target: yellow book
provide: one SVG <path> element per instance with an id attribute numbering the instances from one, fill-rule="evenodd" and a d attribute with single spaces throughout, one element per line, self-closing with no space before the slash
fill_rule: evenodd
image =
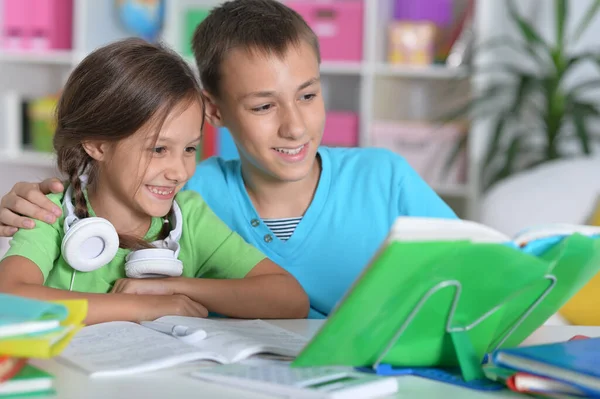
<path id="1" fill-rule="evenodd" d="M 8 355 L 16 357 L 33 358 L 50 358 L 61 353 L 73 337 L 83 326 L 83 322 L 87 314 L 87 300 L 65 300 L 61 301 L 49 301 L 60 304 L 66 307 L 68 311 L 67 317 L 61 321 L 60 328 L 47 333 L 32 335 L 23 335 L 7 339 L 0 340 L 0 353 L 4 355 Z"/>

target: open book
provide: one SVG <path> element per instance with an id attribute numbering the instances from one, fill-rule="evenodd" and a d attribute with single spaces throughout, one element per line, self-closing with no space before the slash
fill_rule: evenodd
<path id="1" fill-rule="evenodd" d="M 563 306 L 593 278 L 600 273 L 600 228 L 571 225 L 547 225 L 529 229 L 512 238 L 482 224 L 461 220 L 401 217 L 396 220 L 384 242 L 330 314 L 327 320 L 298 356 L 292 361 L 292 366 L 309 367 L 337 365 L 361 367 L 387 364 L 394 367 L 460 367 L 464 380 L 480 378 L 482 359 L 490 351 L 518 346 Z"/>
<path id="2" fill-rule="evenodd" d="M 235 363 L 261 353 L 278 355 L 293 358 L 300 352 L 307 342 L 306 338 L 261 320 L 220 320 L 173 316 L 165 316 L 146 326 L 130 322 L 109 322 L 85 327 L 77 334 L 59 358 L 81 369 L 93 377 L 100 377 L 126 375 L 161 369 L 196 360 L 209 360 L 224 364 Z M 171 333 L 159 332 L 167 330 L 156 327 L 157 325 L 170 326 Z"/>
<path id="3" fill-rule="evenodd" d="M 584 225 L 555 223 L 533 226 L 521 231 L 512 238 L 494 229 L 477 222 L 457 219 L 446 219 L 411 217 L 399 217 L 395 222 L 388 236 L 387 242 L 394 241 L 445 241 L 466 240 L 483 243 L 503 243 L 520 248 L 526 248 L 532 252 L 538 252 L 542 245 L 545 249 L 565 237 L 577 233 L 587 236 L 600 236 L 600 227 Z M 535 247 L 527 248 L 528 244 L 532 246 L 535 241 Z"/>

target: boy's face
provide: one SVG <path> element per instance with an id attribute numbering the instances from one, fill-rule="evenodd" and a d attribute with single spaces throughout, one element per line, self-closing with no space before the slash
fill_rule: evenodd
<path id="1" fill-rule="evenodd" d="M 325 109 L 321 91 L 319 67 L 315 52 L 309 44 L 302 41 L 299 46 L 290 46 L 282 58 L 276 55 L 237 49 L 230 51 L 223 61 L 221 68 L 220 98 L 211 97 L 212 105 L 207 106 L 211 121 L 214 125 L 228 127 L 237 145 L 243 164 L 266 177 L 279 181 L 300 181 L 308 176 L 316 160 L 316 152 L 322 137 L 325 120 Z"/>

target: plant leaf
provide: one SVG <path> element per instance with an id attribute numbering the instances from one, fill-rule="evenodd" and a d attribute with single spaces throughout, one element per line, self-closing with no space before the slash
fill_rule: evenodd
<path id="1" fill-rule="evenodd" d="M 537 79 L 533 76 L 529 75 L 522 75 L 519 79 L 511 112 L 516 114 L 520 110 L 523 105 L 523 101 L 530 95 L 530 91 L 536 87 L 535 83 L 538 83 Z"/>
<path id="2" fill-rule="evenodd" d="M 491 102 L 495 101 L 498 96 L 505 92 L 509 92 L 511 88 L 506 86 L 505 84 L 495 84 L 483 90 L 485 91 L 476 98 L 472 99 L 465 104 L 455 109 L 448 112 L 437 118 L 435 118 L 438 123 L 453 121 L 459 118 L 467 118 L 479 108 L 484 106 Z M 479 117 L 485 117 L 485 113 L 484 115 L 479 115 Z M 497 112 L 497 106 L 494 111 Z"/>
<path id="3" fill-rule="evenodd" d="M 516 134 L 511 140 L 511 142 L 506 152 L 503 167 L 499 169 L 485 185 L 485 189 L 487 189 L 499 181 L 507 177 L 511 174 L 513 170 L 514 162 L 520 150 L 520 147 L 522 136 Z"/>
<path id="4" fill-rule="evenodd" d="M 600 110 L 595 103 L 578 100 L 574 100 L 569 98 L 565 105 L 566 112 L 571 113 L 577 112 L 581 113 L 584 117 L 600 117 Z"/>
<path id="5" fill-rule="evenodd" d="M 511 17 L 521 32 L 521 33 L 528 43 L 533 44 L 537 44 L 547 48 L 549 47 L 533 27 L 527 20 L 520 15 L 516 7 L 514 0 L 508 0 L 507 4 L 510 17 Z"/>
<path id="6" fill-rule="evenodd" d="M 498 62 L 496 63 L 487 64 L 483 65 L 479 65 L 473 68 L 472 74 L 502 73 L 506 74 L 519 76 L 522 75 L 526 75 L 534 77 L 538 77 L 530 73 L 532 72 L 521 69 L 519 66 L 513 64 L 507 63 Z"/>
<path id="7" fill-rule="evenodd" d="M 487 151 L 485 156 L 483 165 L 484 169 L 488 168 L 495 157 L 499 151 L 499 146 L 502 136 L 504 133 L 505 123 L 507 122 L 508 116 L 507 112 L 503 112 L 499 114 L 495 123 L 495 127 L 492 131 L 492 136 L 487 146 Z"/>
<path id="8" fill-rule="evenodd" d="M 594 0 L 590 5 L 584 14 L 576 29 L 573 37 L 573 41 L 578 41 L 587 29 L 597 13 L 600 8 L 600 0 Z"/>
<path id="9" fill-rule="evenodd" d="M 568 16 L 568 4 L 566 0 L 555 0 L 555 11 L 556 33 L 556 38 L 557 48 L 562 49 L 564 44 L 564 38 L 565 22 Z"/>
<path id="10" fill-rule="evenodd" d="M 576 133 L 581 145 L 582 151 L 587 155 L 591 154 L 589 139 L 587 129 L 586 131 L 585 119 L 584 115 L 577 109 L 575 109 L 572 115 Z"/>
<path id="11" fill-rule="evenodd" d="M 473 52 L 476 54 L 482 53 L 484 51 L 494 51 L 500 48 L 505 47 L 509 48 L 524 55 L 528 54 L 536 60 L 538 64 L 544 64 L 546 61 L 532 47 L 521 41 L 516 40 L 511 37 L 502 35 L 490 38 L 481 43 L 476 45 Z"/>
<path id="12" fill-rule="evenodd" d="M 591 61 L 597 66 L 595 67 L 600 67 L 600 55 L 596 52 L 586 52 L 573 56 L 567 58 L 565 66 L 563 70 L 563 76 L 572 68 L 577 65 L 581 62 L 586 61 Z"/>
<path id="13" fill-rule="evenodd" d="M 574 86 L 565 94 L 567 98 L 576 98 L 582 92 L 587 90 L 596 88 L 600 87 L 600 79 L 591 79 L 579 83 Z"/>

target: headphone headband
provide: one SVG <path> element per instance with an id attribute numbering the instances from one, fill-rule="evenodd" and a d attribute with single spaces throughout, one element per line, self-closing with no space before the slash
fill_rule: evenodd
<path id="1" fill-rule="evenodd" d="M 73 186 L 69 185 L 65 193 L 62 203 L 66 215 L 63 227 L 65 235 L 61 247 L 63 257 L 73 269 L 86 272 L 95 270 L 111 262 L 119 247 L 118 235 L 114 227 L 108 220 L 97 217 L 90 217 L 80 220 L 75 213 L 75 208 L 72 201 L 73 195 Z M 182 274 L 183 266 L 178 257 L 180 248 L 179 243 L 182 233 L 183 218 L 179 205 L 174 200 L 172 206 L 174 219 L 172 228 L 165 240 L 157 240 L 151 243 L 155 248 L 133 251 L 127 255 L 125 268 L 128 277 L 169 276 L 177 276 Z M 84 190 L 87 183 L 87 175 L 79 176 Z"/>

